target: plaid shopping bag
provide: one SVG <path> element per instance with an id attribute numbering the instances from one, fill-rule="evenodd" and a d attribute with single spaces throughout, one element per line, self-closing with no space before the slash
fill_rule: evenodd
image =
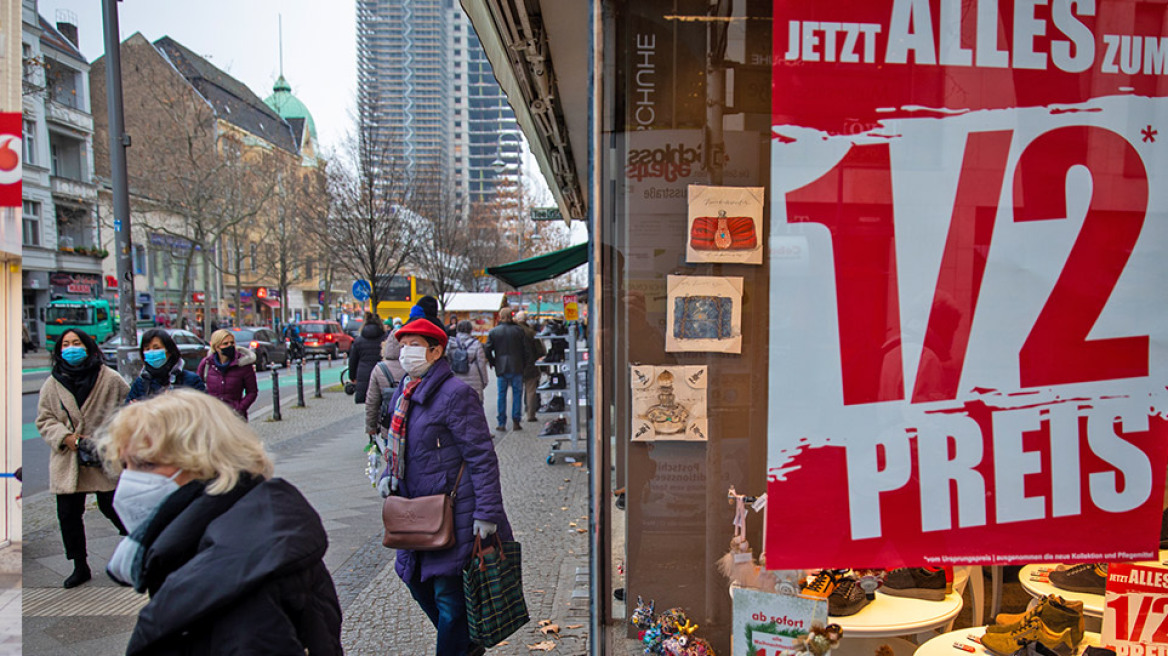
<path id="1" fill-rule="evenodd" d="M 470 636 L 472 642 L 487 648 L 495 646 L 528 622 L 529 618 L 522 587 L 520 542 L 512 541 L 503 542 L 496 533 L 495 538 L 496 547 L 484 549 L 481 539 L 476 535 L 474 556 L 463 572 L 463 581 Z"/>

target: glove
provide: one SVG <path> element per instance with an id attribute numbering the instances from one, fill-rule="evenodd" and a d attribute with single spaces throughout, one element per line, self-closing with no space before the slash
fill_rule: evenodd
<path id="1" fill-rule="evenodd" d="M 388 498 L 390 495 L 390 478 L 387 476 L 382 478 L 378 481 L 377 488 L 378 492 L 381 498 Z"/>
<path id="2" fill-rule="evenodd" d="M 475 519 L 473 525 L 473 532 L 478 536 L 484 540 L 495 533 L 497 529 L 497 525 L 493 523 Z"/>

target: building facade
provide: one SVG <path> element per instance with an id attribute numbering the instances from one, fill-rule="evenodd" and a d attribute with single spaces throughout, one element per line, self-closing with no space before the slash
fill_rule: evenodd
<path id="1" fill-rule="evenodd" d="M 78 26 L 63 21 L 54 25 L 38 14 L 36 0 L 24 0 L 22 7 L 22 55 L 24 92 L 22 102 L 23 172 L 22 205 L 23 293 L 24 321 L 34 342 L 44 344 L 44 310 L 54 297 L 100 297 L 104 292 L 101 261 L 107 253 L 101 248 L 96 210 L 97 188 L 94 179 L 94 126 L 90 103 L 88 64 L 77 48 Z"/>

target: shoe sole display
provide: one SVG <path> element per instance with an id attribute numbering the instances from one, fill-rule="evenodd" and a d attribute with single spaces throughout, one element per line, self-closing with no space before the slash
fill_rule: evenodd
<path id="1" fill-rule="evenodd" d="M 920 588 L 906 588 L 900 589 L 887 587 L 887 584 L 879 589 L 883 593 L 887 595 L 905 598 L 913 598 L 931 601 L 944 601 L 946 594 L 944 589 Z"/>

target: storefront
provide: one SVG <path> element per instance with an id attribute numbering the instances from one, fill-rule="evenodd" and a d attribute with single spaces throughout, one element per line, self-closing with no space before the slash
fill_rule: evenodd
<path id="1" fill-rule="evenodd" d="M 654 0 L 568 4 L 463 1 L 565 217 L 589 220 L 592 249 L 591 321 L 595 394 L 589 430 L 592 499 L 593 653 L 621 653 L 638 631 L 628 621 L 637 597 L 684 610 L 719 653 L 744 654 L 726 577 L 715 568 L 735 536 L 736 507 L 728 491 L 767 499 L 765 513 L 745 510 L 744 539 L 771 569 L 990 566 L 1048 561 L 1095 562 L 1156 558 L 1168 435 L 1163 416 L 1168 375 L 1168 314 L 1161 283 L 1168 278 L 1168 219 L 1164 193 L 1168 8 L 1147 3 L 760 0 Z"/>
<path id="2" fill-rule="evenodd" d="M 11 475 L 21 462 L 21 375 L 22 280 L 20 230 L 20 208 L 16 206 L 9 207 L 0 202 L 0 313 L 2 317 L 0 324 L 0 371 L 4 372 L 0 380 L 0 393 L 4 406 L 4 440 L 0 448 L 0 509 L 0 544 L 22 540 L 20 505 L 17 500 L 21 486 Z M 16 199 L 19 203 L 19 182 L 16 182 Z M 5 200 L 0 193 L 0 200 Z"/>

